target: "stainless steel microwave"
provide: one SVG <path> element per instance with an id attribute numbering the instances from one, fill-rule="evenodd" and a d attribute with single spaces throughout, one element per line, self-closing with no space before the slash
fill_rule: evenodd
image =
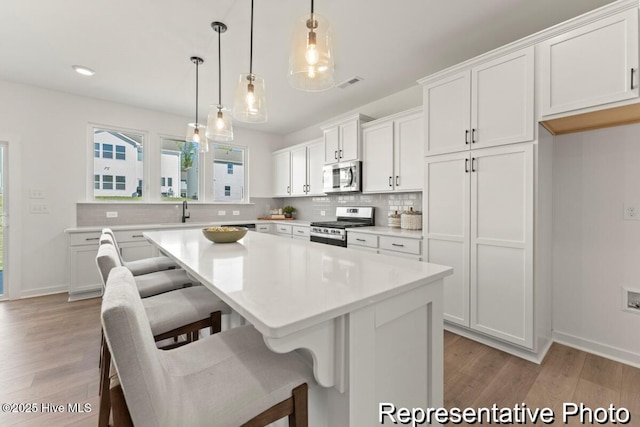
<path id="1" fill-rule="evenodd" d="M 326 193 L 353 192 L 361 192 L 362 168 L 360 161 L 351 161 L 353 162 L 348 162 L 326 165 L 323 168 L 323 191 Z"/>

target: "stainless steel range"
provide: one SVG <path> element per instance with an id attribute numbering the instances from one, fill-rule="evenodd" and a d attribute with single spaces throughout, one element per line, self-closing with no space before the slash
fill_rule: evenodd
<path id="1" fill-rule="evenodd" d="M 310 223 L 310 241 L 345 247 L 347 246 L 346 229 L 354 227 L 371 226 L 375 225 L 374 216 L 374 207 L 336 207 L 336 221 L 314 222 Z"/>

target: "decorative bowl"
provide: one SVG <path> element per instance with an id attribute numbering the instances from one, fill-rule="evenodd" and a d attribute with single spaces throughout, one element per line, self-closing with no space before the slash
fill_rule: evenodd
<path id="1" fill-rule="evenodd" d="M 232 243 L 242 238 L 247 234 L 248 228 L 244 227 L 209 227 L 202 229 L 203 235 L 209 240 L 215 243 Z"/>

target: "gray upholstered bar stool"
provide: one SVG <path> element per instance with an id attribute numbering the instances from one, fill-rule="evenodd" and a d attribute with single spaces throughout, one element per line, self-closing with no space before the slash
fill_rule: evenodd
<path id="1" fill-rule="evenodd" d="M 142 298 L 198 284 L 199 283 L 190 278 L 184 270 L 180 269 L 170 269 L 137 275 L 135 279 L 138 289 Z M 98 256 L 96 260 L 104 285 L 110 269 L 114 267 L 117 260 L 117 265 L 123 265 L 121 259 L 119 251 L 111 239 L 108 234 L 103 233 L 100 238 Z M 117 259 L 112 261 L 112 256 Z M 106 271 L 101 270 L 106 269 Z"/>
<path id="2" fill-rule="evenodd" d="M 186 339 L 182 341 L 176 341 L 161 348 L 166 349 L 174 348 L 198 340 L 200 329 L 210 328 L 210 333 L 214 334 L 221 331 L 221 314 L 231 314 L 231 308 L 203 286 L 194 286 L 154 295 L 142 299 L 142 303 L 151 331 L 156 342 L 185 335 Z M 106 426 L 108 422 L 110 403 L 109 395 L 110 357 L 107 347 L 103 342 L 101 355 L 100 406 L 99 426 Z M 108 280 L 112 271 L 117 268 L 122 267 L 117 256 L 115 247 L 109 244 L 102 244 L 99 249 L 96 261 L 106 291 Z M 137 279 L 131 275 L 133 286 L 137 289 Z"/>
<path id="3" fill-rule="evenodd" d="M 311 368 L 294 352 L 283 354 L 272 353 L 265 345 L 262 336 L 251 325 L 234 328 L 170 351 L 161 351 L 156 347 L 143 304 L 136 289 L 134 278 L 126 268 L 116 268 L 110 273 L 101 309 L 102 324 L 132 421 L 137 427 L 154 426 L 219 426 L 223 427 L 262 426 L 288 416 L 290 426 L 307 427 L 307 387 L 315 384 Z"/>
<path id="4" fill-rule="evenodd" d="M 131 261 L 125 261 L 122 257 L 121 250 L 117 242 L 114 232 L 109 228 L 102 228 L 101 244 L 105 235 L 110 237 L 110 240 L 105 239 L 103 240 L 114 245 L 117 251 L 119 257 L 122 264 L 130 270 L 134 276 L 151 273 L 159 271 L 174 269 L 178 268 L 177 264 L 167 257 L 165 256 L 152 257 Z"/>

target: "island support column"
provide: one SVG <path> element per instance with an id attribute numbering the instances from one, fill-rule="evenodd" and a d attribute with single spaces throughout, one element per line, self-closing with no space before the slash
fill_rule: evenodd
<path id="1" fill-rule="evenodd" d="M 443 280 L 441 279 L 349 314 L 349 353 L 348 357 L 349 381 L 348 387 L 349 405 L 349 427 L 364 427 L 380 425 L 378 420 L 380 403 L 390 403 L 399 408 L 414 408 L 443 407 L 443 319 L 442 314 Z"/>

